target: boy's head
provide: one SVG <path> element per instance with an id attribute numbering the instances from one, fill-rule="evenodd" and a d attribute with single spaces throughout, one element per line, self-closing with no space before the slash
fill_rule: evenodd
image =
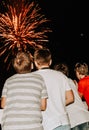
<path id="1" fill-rule="evenodd" d="M 45 67 L 46 66 L 50 66 L 51 64 L 51 59 L 52 61 L 51 57 L 51 53 L 49 49 L 38 49 L 40 50 L 36 50 L 34 53 L 34 62 L 37 68 L 44 66 Z"/>
<path id="2" fill-rule="evenodd" d="M 30 54 L 25 52 L 18 52 L 12 63 L 13 63 L 13 66 L 17 73 L 26 73 L 31 71 L 31 61 Z"/>
<path id="3" fill-rule="evenodd" d="M 85 76 L 88 75 L 88 65 L 85 63 L 76 63 L 75 66 L 75 70 L 74 68 L 77 78 L 80 79 Z"/>
<path id="4" fill-rule="evenodd" d="M 67 76 L 69 76 L 69 69 L 67 64 L 65 63 L 58 63 L 60 64 L 56 64 L 54 67 L 55 70 L 60 71 L 66 75 Z"/>

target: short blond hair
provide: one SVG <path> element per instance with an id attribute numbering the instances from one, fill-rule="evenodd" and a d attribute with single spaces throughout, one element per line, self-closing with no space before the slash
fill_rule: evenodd
<path id="1" fill-rule="evenodd" d="M 76 63 L 75 65 L 75 69 L 73 69 L 77 72 L 79 72 L 79 74 L 86 75 L 88 75 L 88 70 L 89 72 L 87 63 L 83 62 L 85 63 Z"/>
<path id="2" fill-rule="evenodd" d="M 13 66 L 16 71 L 16 72 L 21 73 L 29 72 L 31 69 L 31 61 L 30 54 L 25 52 L 18 52 L 16 56 L 13 61 Z"/>

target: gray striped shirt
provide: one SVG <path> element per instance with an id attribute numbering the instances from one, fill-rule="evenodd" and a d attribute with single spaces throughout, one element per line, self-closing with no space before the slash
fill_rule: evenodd
<path id="1" fill-rule="evenodd" d="M 47 92 L 45 84 L 43 79 L 40 75 L 31 73 L 26 73 L 28 74 L 16 74 L 7 79 L 4 85 L 2 92 L 2 97 L 6 97 L 6 105 L 4 109 L 2 121 L 2 130 L 43 130 L 42 123 L 42 117 L 40 108 L 41 104 L 41 98 L 47 98 Z"/>

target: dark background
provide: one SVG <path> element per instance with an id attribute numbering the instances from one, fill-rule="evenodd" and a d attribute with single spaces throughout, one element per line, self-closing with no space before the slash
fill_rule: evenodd
<path id="1" fill-rule="evenodd" d="M 73 79 L 74 78 L 74 74 L 73 72 L 75 63 L 78 62 L 85 62 L 88 64 L 89 64 L 89 60 L 88 55 L 89 51 L 88 47 L 89 37 L 89 12 L 88 1 L 80 0 L 82 1 L 64 0 L 59 1 L 57 0 L 54 1 L 46 0 L 44 2 L 41 0 L 41 2 L 43 9 L 44 9 L 47 16 L 49 18 L 52 20 L 52 24 L 53 32 L 50 38 L 49 48 L 51 49 L 53 56 L 53 64 L 57 63 L 58 62 L 65 62 L 69 65 L 70 69 L 70 75 Z"/>
<path id="2" fill-rule="evenodd" d="M 49 36 L 49 41 L 48 46 L 50 49 L 52 53 L 53 59 L 53 65 L 59 62 L 65 62 L 69 65 L 70 69 L 70 75 L 73 79 L 74 77 L 74 66 L 76 62 L 85 62 L 88 64 L 89 64 L 88 55 L 89 51 L 88 47 L 89 37 L 89 12 L 88 1 L 82 1 L 64 0 L 38 0 L 38 2 L 40 5 L 47 18 L 49 18 L 51 21 L 51 25 L 50 25 L 53 31 Z M 7 66 L 3 64 L 3 58 L 0 58 L 0 93 L 3 86 L 5 79 L 12 75 L 14 73 L 12 68 L 10 68 L 10 70 L 6 71 Z"/>

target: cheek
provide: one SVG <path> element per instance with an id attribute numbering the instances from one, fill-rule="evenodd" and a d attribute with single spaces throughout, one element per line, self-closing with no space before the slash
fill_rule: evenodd
<path id="1" fill-rule="evenodd" d="M 81 77 L 78 73 L 78 76 L 77 76 L 80 81 Z"/>
<path id="2" fill-rule="evenodd" d="M 80 77 L 79 73 L 77 73 L 76 71 L 76 75 L 79 80 Z"/>

